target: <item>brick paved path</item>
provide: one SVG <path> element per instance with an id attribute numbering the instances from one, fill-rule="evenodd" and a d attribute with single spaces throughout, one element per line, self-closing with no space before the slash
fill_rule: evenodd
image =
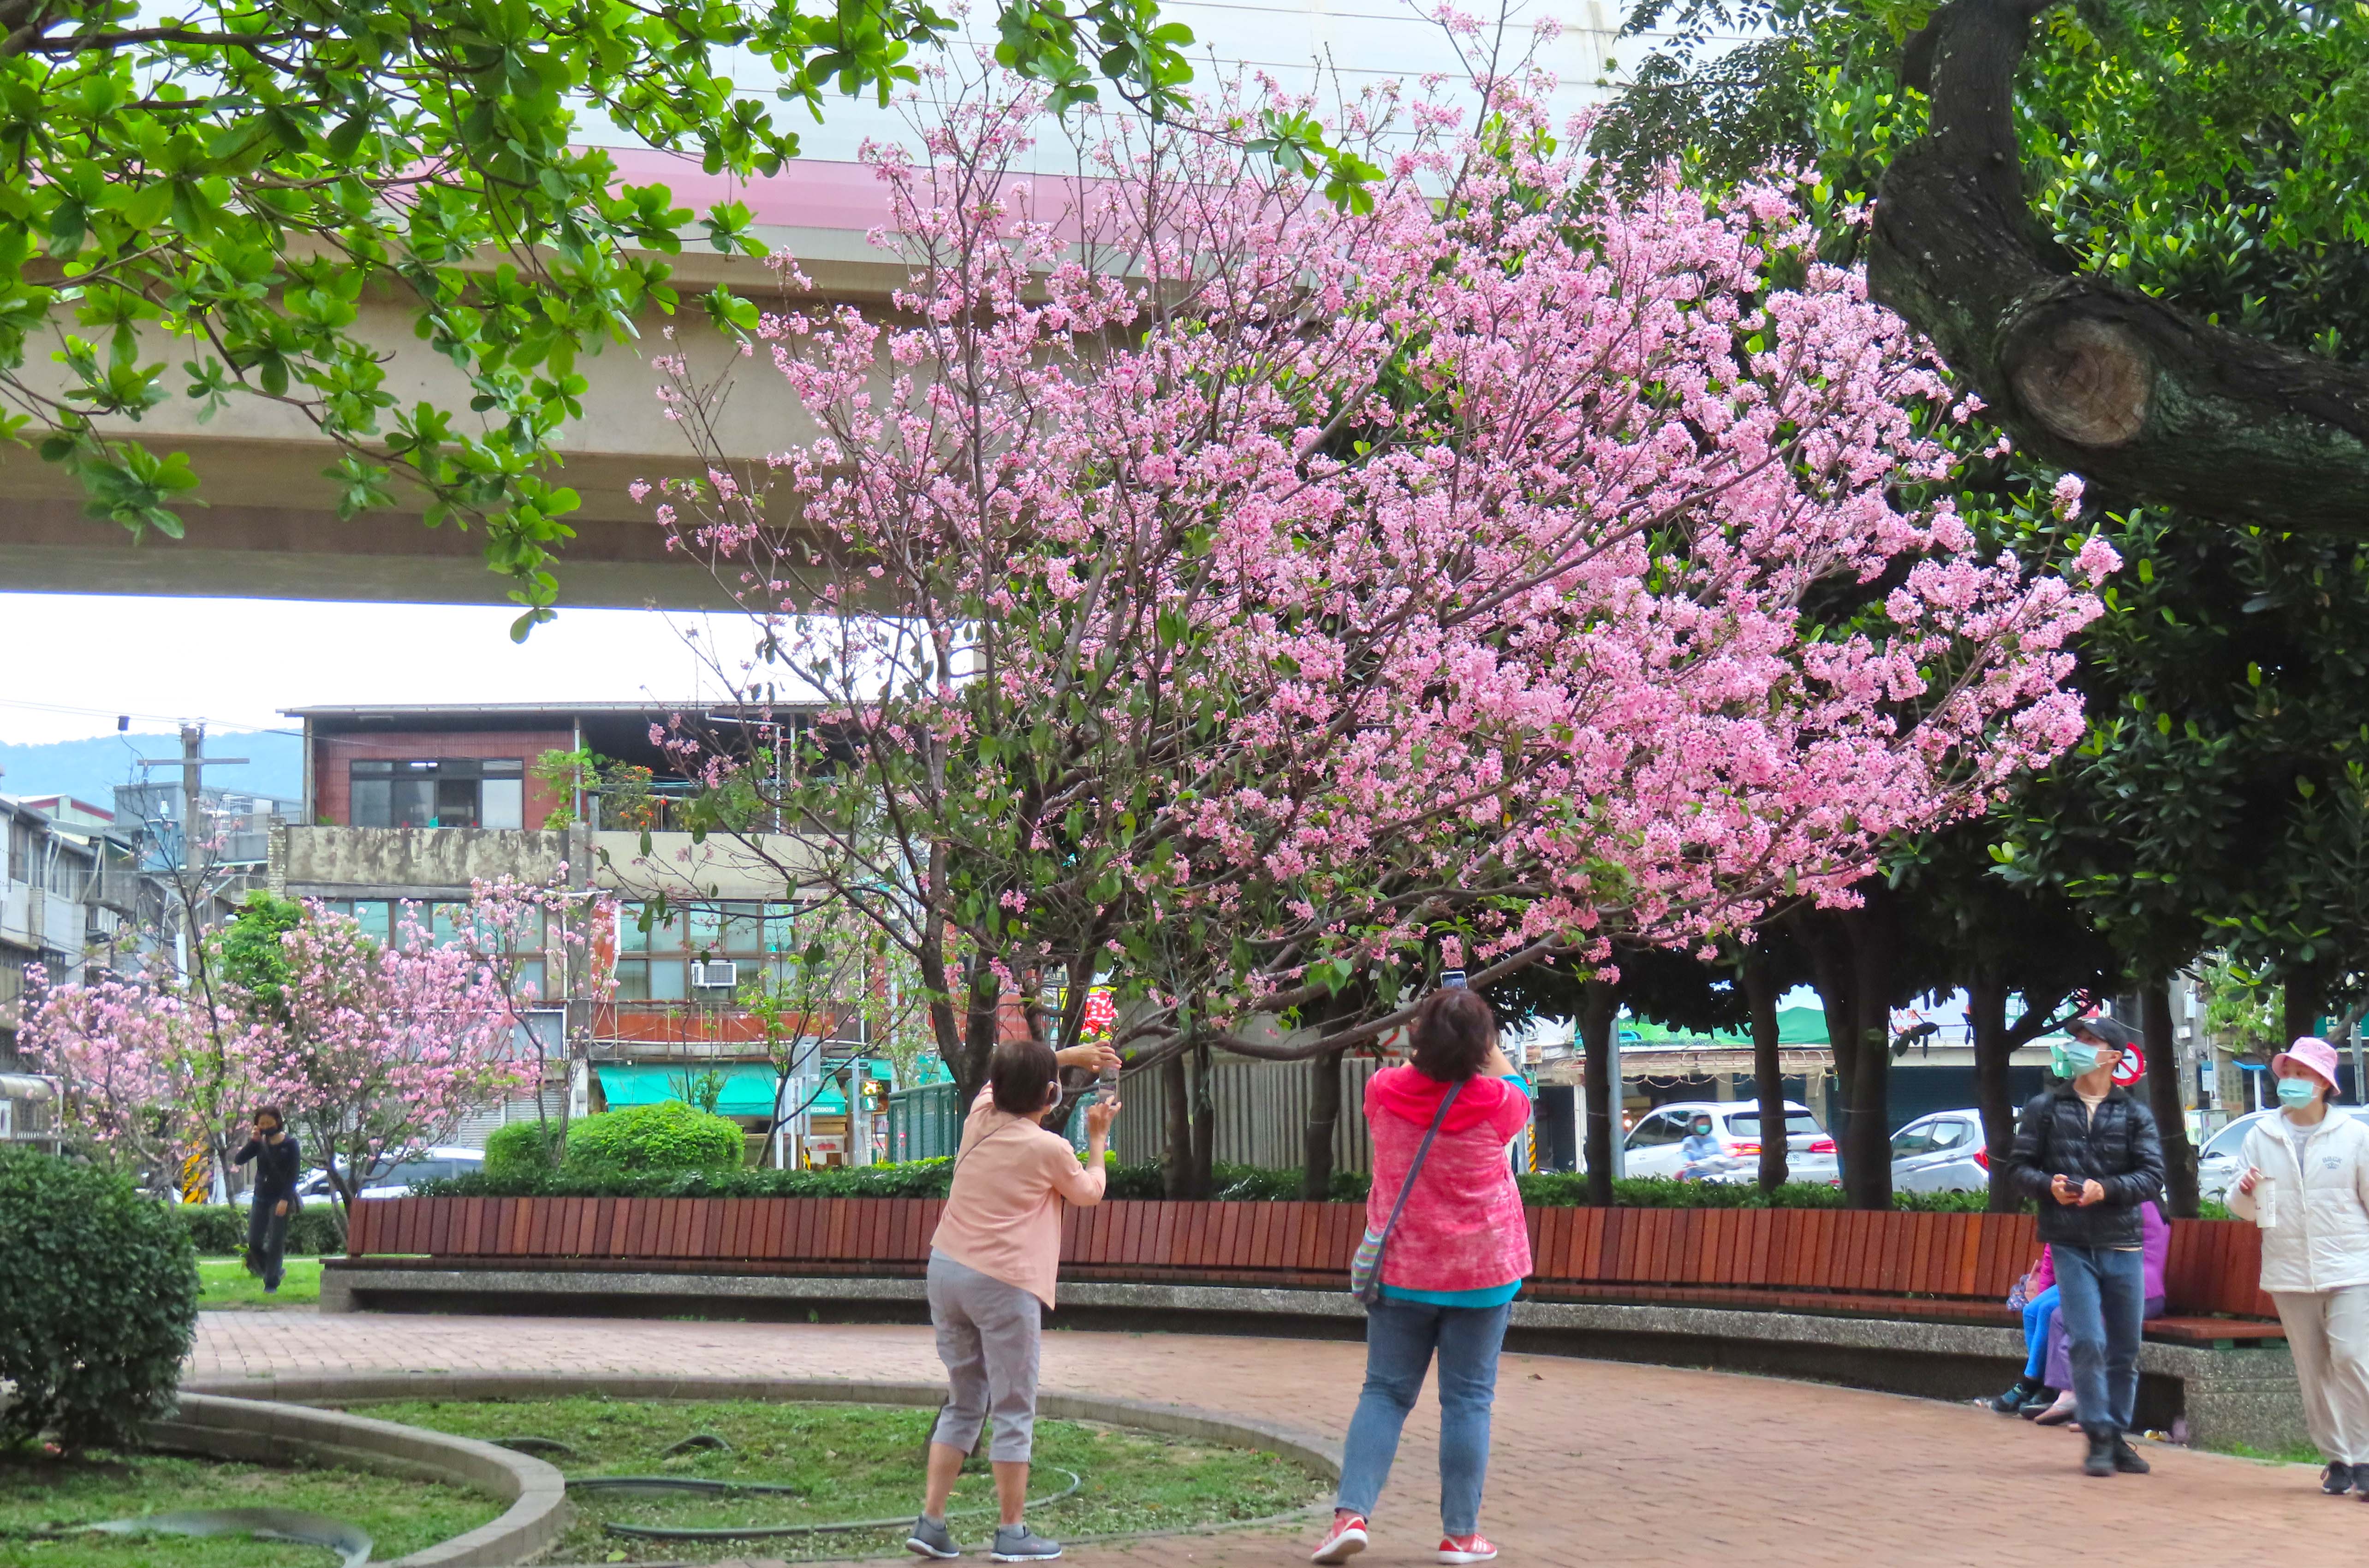
<path id="1" fill-rule="evenodd" d="M 2358 1568 L 2369 1545 L 2369 1505 L 2318 1494 L 2315 1471 L 2146 1445 L 2154 1475 L 2094 1481 L 2077 1473 L 2078 1439 L 1969 1407 L 1780 1380 L 1540 1356 L 1506 1356 L 1501 1371 L 1485 1528 L 1510 1568 L 1618 1564 L 1652 1568 L 2003 1568 L 2044 1563 L 2050 1568 Z M 191 1372 L 211 1379 L 299 1371 L 642 1371 L 915 1380 L 939 1376 L 927 1329 L 918 1327 L 280 1313 L 205 1313 Z M 1046 1336 L 1045 1386 L 1246 1414 L 1338 1436 L 1356 1400 L 1363 1347 L 1332 1342 L 1056 1332 Z M 1428 1564 L 1436 1540 L 1436 1408 L 1427 1402 L 1412 1421 L 1362 1568 Z M 1080 1568 L 1288 1568 L 1306 1560 L 1296 1539 L 1236 1532 L 1074 1551 Z"/>

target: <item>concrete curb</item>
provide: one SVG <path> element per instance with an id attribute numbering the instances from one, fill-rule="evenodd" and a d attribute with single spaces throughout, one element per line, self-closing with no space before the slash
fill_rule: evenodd
<path id="1" fill-rule="evenodd" d="M 279 1463 L 298 1460 L 459 1485 L 509 1503 L 508 1510 L 484 1526 L 398 1560 L 392 1568 L 498 1568 L 525 1561 L 555 1544 L 569 1518 L 563 1477 L 546 1462 L 486 1443 L 297 1403 L 236 1397 L 188 1386 L 182 1391 L 176 1416 L 148 1425 L 145 1437 L 152 1446 L 222 1458 Z"/>
<path id="2" fill-rule="evenodd" d="M 477 1401 L 552 1399 L 581 1394 L 661 1401 L 753 1400 L 769 1402 L 843 1402 L 937 1407 L 946 1397 L 943 1384 L 880 1380 L 598 1373 L 397 1372 L 275 1375 L 258 1378 L 194 1379 L 184 1385 L 185 1404 L 192 1396 L 213 1402 L 251 1403 L 253 1399 L 211 1400 L 234 1389 L 266 1396 L 280 1408 L 426 1400 Z M 1341 1448 L 1333 1438 L 1259 1419 L 1175 1403 L 1162 1404 L 1050 1391 L 1039 1394 L 1038 1412 L 1048 1418 L 1093 1421 L 1274 1451 L 1329 1479 L 1338 1479 Z M 515 1461 L 526 1458 L 492 1446 L 330 1412 L 300 1411 L 395 1433 L 432 1436 L 440 1443 L 460 1444 Z"/>

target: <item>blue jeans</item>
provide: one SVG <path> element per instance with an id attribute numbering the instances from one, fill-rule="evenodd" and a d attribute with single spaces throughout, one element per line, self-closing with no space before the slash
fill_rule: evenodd
<path id="1" fill-rule="evenodd" d="M 2143 1253 L 2058 1244 L 2053 1247 L 2077 1414 L 2086 1432 L 2127 1432 L 2134 1418 L 2138 1379 L 2137 1356 L 2145 1317 Z"/>
<path id="2" fill-rule="evenodd" d="M 1384 1298 L 1368 1311 L 1368 1373 L 1346 1440 L 1336 1506 L 1371 1517 L 1391 1467 L 1404 1421 L 1417 1401 L 1436 1347 L 1439 1363 L 1441 1509 L 1445 1535 L 1460 1538 L 1476 1532 L 1487 1468 L 1494 1381 L 1511 1304 L 1484 1308 L 1449 1307 Z"/>
<path id="3" fill-rule="evenodd" d="M 2047 1346 L 2047 1331 L 2050 1316 L 2059 1306 L 2060 1288 L 2053 1285 L 2030 1299 L 2022 1310 L 2024 1336 L 2028 1346 L 2028 1356 L 2024 1375 L 2027 1379 L 2039 1380 L 2043 1374 Z"/>

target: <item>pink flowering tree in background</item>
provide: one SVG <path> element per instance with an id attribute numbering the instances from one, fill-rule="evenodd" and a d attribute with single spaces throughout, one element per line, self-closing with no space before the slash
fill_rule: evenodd
<path id="1" fill-rule="evenodd" d="M 285 1018 L 257 1084 L 259 1093 L 283 1104 L 310 1159 L 323 1163 L 341 1207 L 349 1207 L 360 1185 L 385 1162 L 449 1138 L 466 1110 L 501 1101 L 533 1075 L 534 1064 L 518 1060 L 513 1014 L 499 975 L 461 943 L 436 944 L 407 906 L 394 941 L 383 944 L 367 936 L 353 919 L 308 905 L 305 920 L 282 938 L 287 960 Z"/>
<path id="2" fill-rule="evenodd" d="M 543 883 L 507 877 L 473 883 L 471 901 L 462 913 L 460 939 L 473 958 L 489 973 L 515 1031 L 532 1054 L 529 1082 L 537 1086 L 536 1114 L 544 1126 L 544 1153 L 555 1162 L 564 1145 L 575 1073 L 590 1060 L 591 1045 L 604 1011 L 614 999 L 621 904 L 613 892 L 572 887 L 565 862 Z M 561 1017 L 559 1039 L 548 1039 L 540 1024 L 556 1012 Z M 556 1094 L 546 1092 L 555 1065 L 560 1078 Z"/>
<path id="3" fill-rule="evenodd" d="M 893 316 L 846 306 L 764 316 L 752 347 L 786 387 L 800 424 L 763 468 L 731 468 L 711 421 L 723 392 L 670 363 L 665 406 L 710 460 L 706 484 L 665 486 L 657 499 L 679 547 L 705 555 L 759 629 L 760 661 L 725 673 L 747 695 L 805 688 L 793 766 L 678 722 L 666 737 L 715 789 L 754 790 L 807 847 L 785 881 L 824 887 L 910 956 L 929 994 L 936 1042 L 967 1093 L 979 1082 L 1007 994 L 1056 1045 L 1078 1038 L 1092 981 L 1116 982 L 1131 1060 L 1175 1073 L 1213 1047 L 1276 1059 L 1335 1051 L 1393 1028 L 1449 954 L 1482 984 L 1552 956 L 1605 956 L 1609 939 L 1703 946 L 1793 899 L 1845 898 L 1885 840 L 1973 810 L 2081 732 L 2063 643 L 2099 609 L 2088 588 L 2116 563 L 2100 544 L 2065 567 L 1982 555 L 1947 499 L 1952 460 L 1931 433 L 1955 412 L 1912 333 L 1868 300 L 1860 275 L 1819 263 L 1787 194 L 1772 186 L 1715 198 L 1666 180 L 1625 201 L 1574 134 L 1551 135 L 1521 84 L 1492 83 L 1484 111 L 1378 91 L 1340 115 L 1333 136 L 1389 167 L 1368 200 L 1341 204 L 1231 132 L 1308 109 L 1270 96 L 1220 104 L 1207 126 L 1122 123 L 1082 153 L 1082 178 L 1028 181 L 1013 172 L 1038 120 L 1026 95 L 967 94 L 928 129 L 926 159 L 872 149 L 893 213 L 875 240 L 910 267 Z M 1056 1017 L 1036 1001 L 1056 980 L 1070 1001 Z"/>
<path id="4" fill-rule="evenodd" d="M 218 1162 L 253 1101 L 253 1088 L 272 1056 L 273 1032 L 226 1002 L 209 1008 L 204 997 L 154 978 L 109 979 L 53 986 L 35 969 L 22 1041 L 35 1068 L 60 1079 L 63 1093 L 63 1119 L 83 1154 L 132 1174 L 161 1194 L 178 1194 L 186 1162 L 210 1154 Z"/>

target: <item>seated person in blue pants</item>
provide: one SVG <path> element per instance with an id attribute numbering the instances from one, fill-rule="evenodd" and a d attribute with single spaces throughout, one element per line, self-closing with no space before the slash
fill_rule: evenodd
<path id="1" fill-rule="evenodd" d="M 2043 1247 L 2040 1259 L 2022 1282 L 2026 1299 L 2022 1307 L 2023 1333 L 2028 1353 L 2023 1375 L 2013 1387 L 1988 1402 L 1990 1408 L 2002 1414 L 2019 1413 L 2051 1391 L 2043 1378 L 2049 1343 L 2048 1329 L 2061 1299 L 2054 1281 L 2054 1259 L 2050 1248 Z"/>

